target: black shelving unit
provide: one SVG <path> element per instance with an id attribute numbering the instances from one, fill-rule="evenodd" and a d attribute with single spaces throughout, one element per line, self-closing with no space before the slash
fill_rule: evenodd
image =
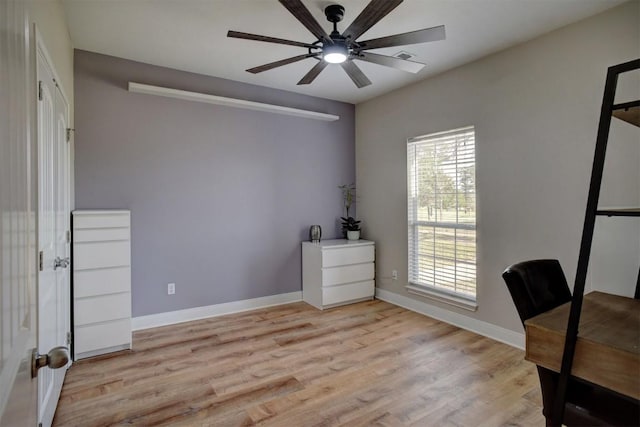
<path id="1" fill-rule="evenodd" d="M 574 357 L 581 311 L 595 224 L 596 216 L 623 217 L 640 217 L 640 208 L 626 208 L 622 209 L 604 208 L 598 208 L 598 204 L 610 127 L 612 116 L 634 125 L 640 127 L 640 100 L 615 105 L 615 99 L 618 76 L 623 73 L 640 69 L 640 58 L 632 61 L 613 66 L 608 69 L 597 135 L 595 152 L 593 164 L 577 269 L 569 317 L 559 380 L 552 413 L 552 425 L 560 427 L 564 414 L 567 386 L 570 375 Z M 635 291 L 635 298 L 640 298 L 640 270 Z"/>

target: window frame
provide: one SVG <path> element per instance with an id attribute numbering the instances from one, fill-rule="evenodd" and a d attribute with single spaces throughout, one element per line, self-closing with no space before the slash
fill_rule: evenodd
<path id="1" fill-rule="evenodd" d="M 477 191 L 476 170 L 477 166 L 476 147 L 476 134 L 474 125 L 440 132 L 432 133 L 407 139 L 407 237 L 408 259 L 408 283 L 405 287 L 407 292 L 461 308 L 473 311 L 477 310 L 477 262 L 478 256 L 477 233 Z M 456 202 L 456 220 L 452 221 L 431 220 L 427 221 L 418 219 L 418 208 L 416 184 L 412 181 L 420 173 L 415 161 L 415 146 L 433 144 L 437 148 L 438 140 L 446 137 L 453 138 L 471 132 L 473 137 L 473 151 L 474 183 L 472 192 L 474 196 L 473 209 L 473 223 L 460 222 L 457 212 L 457 206 L 460 195 L 465 194 L 456 186 L 454 195 Z M 416 267 L 420 253 L 418 248 L 420 227 L 431 227 L 435 234 L 438 229 L 453 231 L 456 244 L 456 252 L 454 256 L 454 262 L 456 266 L 459 259 L 457 254 L 458 230 L 474 230 L 474 252 L 473 295 L 453 291 L 442 285 L 421 283 L 415 280 L 414 273 L 419 275 L 419 267 Z M 461 163 L 456 150 L 455 166 L 456 170 L 456 179 L 458 176 L 458 167 Z M 436 245 L 434 239 L 434 255 Z M 434 267 L 434 281 L 436 273 Z"/>

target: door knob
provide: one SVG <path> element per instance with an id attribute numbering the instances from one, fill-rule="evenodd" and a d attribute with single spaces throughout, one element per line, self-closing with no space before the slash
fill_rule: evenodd
<path id="1" fill-rule="evenodd" d="M 69 361 L 69 353 L 67 348 L 63 346 L 57 346 L 50 350 L 47 354 L 43 355 L 38 354 L 37 349 L 32 349 L 31 372 L 31 377 L 36 378 L 40 368 L 47 366 L 52 369 L 57 369 L 66 366 Z"/>
<path id="2" fill-rule="evenodd" d="M 70 261 L 69 257 L 64 258 L 56 257 L 56 259 L 54 261 L 54 270 L 58 268 L 66 268 L 69 266 L 70 262 Z"/>

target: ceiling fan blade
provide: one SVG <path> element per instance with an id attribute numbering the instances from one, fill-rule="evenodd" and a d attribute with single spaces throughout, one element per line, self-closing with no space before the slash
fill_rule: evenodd
<path id="1" fill-rule="evenodd" d="M 317 54 L 304 54 L 281 60 L 259 66 L 245 70 L 251 73 L 255 74 L 269 70 L 278 67 L 300 61 L 308 58 L 317 56 Z"/>
<path id="2" fill-rule="evenodd" d="M 358 42 L 362 50 L 408 45 L 442 40 L 446 37 L 444 25 L 434 27 L 400 34 L 398 34 L 379 38 Z"/>
<path id="3" fill-rule="evenodd" d="M 320 48 L 311 44 L 277 38 L 247 33 L 234 31 L 229 30 L 227 34 L 227 37 L 258 41 L 273 43 L 295 46 L 307 48 Z"/>
<path id="4" fill-rule="evenodd" d="M 352 40 L 355 40 L 369 29 L 399 5 L 404 0 L 372 0 L 343 33 L 343 37 L 351 37 Z"/>
<path id="5" fill-rule="evenodd" d="M 325 61 L 321 59 L 296 85 L 306 85 L 312 83 L 315 79 L 325 68 L 329 64 Z"/>
<path id="6" fill-rule="evenodd" d="M 360 55 L 353 58 L 360 60 L 385 66 L 413 73 L 418 73 L 426 64 L 402 59 L 390 56 L 376 54 L 368 52 L 362 52 Z"/>
<path id="7" fill-rule="evenodd" d="M 345 71 L 356 85 L 359 89 L 360 88 L 367 86 L 371 84 L 371 82 L 363 73 L 357 65 L 350 60 L 348 60 L 340 64 Z"/>
<path id="8" fill-rule="evenodd" d="M 319 39 L 325 41 L 332 42 L 330 37 L 311 14 L 308 9 L 304 6 L 300 0 L 279 0 L 282 5 L 291 13 L 315 36 Z"/>

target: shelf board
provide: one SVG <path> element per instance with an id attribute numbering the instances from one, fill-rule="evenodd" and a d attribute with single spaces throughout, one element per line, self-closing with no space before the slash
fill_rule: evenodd
<path id="1" fill-rule="evenodd" d="M 640 382 L 637 377 L 640 367 L 640 347 L 637 340 L 640 335 L 640 300 L 595 291 L 584 296 L 579 332 L 577 339 L 575 357 L 571 373 L 573 375 L 635 399 L 640 399 Z M 556 372 L 560 371 L 567 325 L 571 303 L 566 303 L 551 310 L 526 320 L 526 348 L 525 359 Z"/>
<path id="2" fill-rule="evenodd" d="M 614 105 L 612 115 L 617 118 L 621 120 L 625 121 L 638 127 L 640 127 L 640 99 L 639 101 L 627 102 L 628 103 L 618 104 Z"/>
<path id="3" fill-rule="evenodd" d="M 313 111 L 294 108 L 239 99 L 182 90 L 144 84 L 133 82 L 129 82 L 128 88 L 129 92 L 153 95 L 184 100 L 226 106 L 246 109 L 287 115 L 325 121 L 335 121 L 341 118 L 336 115 Z"/>
<path id="4" fill-rule="evenodd" d="M 636 217 L 640 217 L 640 208 L 604 208 L 596 210 L 596 214 L 602 216 L 619 216 Z"/>

